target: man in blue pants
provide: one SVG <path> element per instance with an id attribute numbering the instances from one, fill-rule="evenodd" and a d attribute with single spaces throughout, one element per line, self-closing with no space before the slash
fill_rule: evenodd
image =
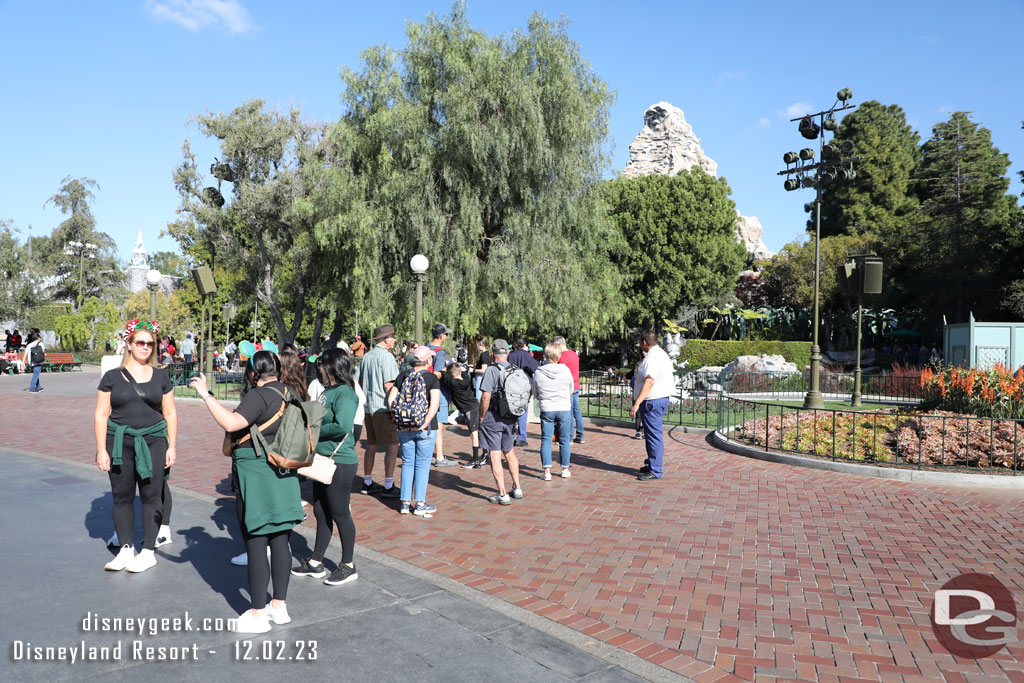
<path id="1" fill-rule="evenodd" d="M 664 452 L 663 419 L 668 407 L 669 399 L 675 388 L 674 370 L 672 361 L 665 351 L 657 344 L 657 337 L 653 330 L 646 330 L 640 336 L 640 348 L 647 355 L 636 369 L 633 387 L 633 404 L 629 414 L 633 419 L 639 414 L 642 425 L 647 455 L 644 465 L 636 476 L 639 481 L 659 480 L 663 474 L 662 466 Z"/>
<path id="2" fill-rule="evenodd" d="M 525 338 L 521 337 L 515 341 L 515 350 L 508 355 L 508 362 L 518 367 L 522 368 L 531 379 L 539 364 L 529 351 L 529 344 Z M 523 447 L 527 445 L 527 426 L 529 414 L 529 407 L 526 412 L 518 418 L 518 435 L 513 445 L 517 447 Z"/>

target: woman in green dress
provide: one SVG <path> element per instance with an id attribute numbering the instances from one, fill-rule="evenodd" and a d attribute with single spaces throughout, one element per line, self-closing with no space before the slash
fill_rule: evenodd
<path id="1" fill-rule="evenodd" d="M 268 443 L 272 443 L 277 432 L 284 403 L 281 396 L 289 390 L 280 380 L 280 360 L 272 351 L 259 350 L 250 359 L 252 372 L 250 381 L 237 408 L 232 412 L 220 404 L 209 391 L 203 373 L 193 380 L 191 386 L 202 396 L 215 421 L 226 430 L 225 444 L 230 445 L 233 473 L 239 492 L 237 503 L 248 557 L 248 576 L 252 608 L 239 615 L 234 630 L 241 633 L 264 633 L 270 630 L 270 623 L 285 624 L 291 621 L 285 606 L 291 562 L 288 538 L 290 530 L 303 520 L 298 477 L 294 470 L 283 470 L 271 465 L 249 436 L 251 426 L 257 425 Z M 267 604 L 267 589 L 272 579 L 273 599 Z M 270 549 L 269 568 L 266 558 L 268 545 Z"/>

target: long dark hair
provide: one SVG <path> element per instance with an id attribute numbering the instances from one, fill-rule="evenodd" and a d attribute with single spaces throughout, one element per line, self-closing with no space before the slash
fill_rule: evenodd
<path id="1" fill-rule="evenodd" d="M 354 381 L 352 373 L 353 365 L 349 355 L 342 349 L 335 348 L 324 351 L 318 359 L 318 363 L 322 369 L 327 386 L 346 385 L 354 390 Z"/>
<path id="2" fill-rule="evenodd" d="M 309 401 L 307 386 L 305 381 L 303 364 L 299 357 L 297 348 L 291 344 L 284 344 L 278 352 L 281 368 L 280 380 L 304 401 Z"/>
<path id="3" fill-rule="evenodd" d="M 280 360 L 276 354 L 267 350 L 258 350 L 251 358 L 245 374 L 245 383 L 243 394 L 249 390 L 256 387 L 259 381 L 265 378 L 271 377 L 280 378 L 281 372 L 281 364 Z"/>

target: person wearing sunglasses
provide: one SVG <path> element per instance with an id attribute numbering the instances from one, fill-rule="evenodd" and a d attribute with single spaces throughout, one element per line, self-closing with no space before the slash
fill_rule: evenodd
<path id="1" fill-rule="evenodd" d="M 171 380 L 167 372 L 157 366 L 156 334 L 160 325 L 154 321 L 133 320 L 127 324 L 128 339 L 121 367 L 107 371 L 99 382 L 94 420 L 97 451 L 96 462 L 99 469 L 108 472 L 113 496 L 113 521 L 120 548 L 117 554 L 104 568 L 110 571 L 142 572 L 156 565 L 154 552 L 163 511 L 161 502 L 165 472 L 176 460 L 177 417 Z M 143 549 L 137 555 L 134 550 L 135 506 L 136 488 L 142 504 L 143 526 Z"/>

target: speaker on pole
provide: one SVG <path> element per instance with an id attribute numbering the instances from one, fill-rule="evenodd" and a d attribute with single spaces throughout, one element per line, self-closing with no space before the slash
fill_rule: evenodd
<path id="1" fill-rule="evenodd" d="M 866 258 L 862 264 L 862 274 L 863 294 L 878 294 L 882 292 L 882 278 L 883 264 L 881 259 L 873 258 Z"/>
<path id="2" fill-rule="evenodd" d="M 213 295 L 216 291 L 216 287 L 212 271 L 208 266 L 201 266 L 191 271 L 199 293 L 202 296 Z"/>

